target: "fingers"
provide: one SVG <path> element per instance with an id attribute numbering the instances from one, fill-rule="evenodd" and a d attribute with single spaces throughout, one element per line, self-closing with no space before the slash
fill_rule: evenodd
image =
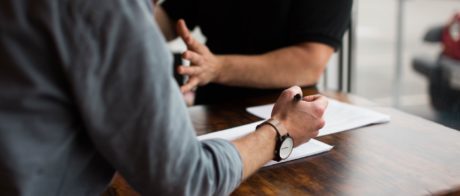
<path id="1" fill-rule="evenodd" d="M 306 96 L 302 99 L 304 100 L 308 109 L 311 113 L 309 113 L 317 119 L 313 126 L 317 131 L 325 126 L 325 121 L 323 118 L 323 116 L 326 110 L 328 104 L 328 100 L 327 97 L 318 94 L 316 95 L 312 95 Z"/>
<path id="2" fill-rule="evenodd" d="M 316 117 L 322 117 L 326 109 L 328 104 L 328 100 L 327 97 L 317 94 L 318 95 L 313 95 L 305 96 L 302 100 L 308 102 L 314 113 Z"/>
<path id="3" fill-rule="evenodd" d="M 303 100 L 308 102 L 312 102 L 321 97 L 321 95 L 317 94 L 315 95 L 310 95 L 303 97 Z"/>
<path id="4" fill-rule="evenodd" d="M 298 94 L 302 95 L 302 91 L 300 87 L 296 86 L 291 87 L 291 88 L 284 90 L 275 105 L 272 111 L 272 117 L 281 121 L 288 129 L 294 140 L 295 145 L 299 145 L 302 143 L 306 142 L 310 139 L 315 137 L 319 134 L 319 130 L 325 126 L 325 120 L 322 118 L 328 104 L 328 101 L 326 97 L 321 95 L 312 95 L 303 97 L 301 101 L 293 101 L 295 96 Z"/>
<path id="5" fill-rule="evenodd" d="M 192 36 L 190 34 L 189 30 L 186 25 L 185 21 L 183 19 L 179 19 L 176 26 L 176 30 L 179 36 L 180 36 L 187 46 L 187 48 L 194 50 L 195 50 L 194 48 L 196 44 L 196 42 Z"/>
<path id="6" fill-rule="evenodd" d="M 321 96 L 319 96 L 312 102 L 317 108 L 317 109 L 321 110 L 321 116 L 322 116 L 328 105 L 328 101 L 327 97 L 323 96 L 319 95 Z"/>
<path id="7" fill-rule="evenodd" d="M 176 30 L 178 34 L 184 41 L 185 42 L 187 43 L 191 37 L 190 34 L 190 33 L 186 25 L 184 20 L 183 19 L 179 19 L 176 26 Z"/>
<path id="8" fill-rule="evenodd" d="M 178 73 L 182 75 L 186 75 L 191 76 L 198 75 L 201 71 L 202 70 L 198 67 L 194 66 L 179 66 L 177 69 Z"/>
<path id="9" fill-rule="evenodd" d="M 314 138 L 318 136 L 319 134 L 319 129 L 315 131 L 312 131 L 310 137 L 310 138 Z"/>
<path id="10" fill-rule="evenodd" d="M 203 54 L 209 51 L 207 47 L 204 45 L 195 40 L 191 35 L 189 30 L 188 29 L 184 20 L 183 19 L 179 19 L 177 23 L 176 30 L 179 35 L 185 43 L 186 44 L 188 49 Z"/>
<path id="11" fill-rule="evenodd" d="M 196 77 L 191 77 L 187 82 L 187 83 L 182 86 L 181 87 L 181 91 L 182 93 L 186 93 L 193 90 L 197 87 L 199 83 L 199 79 Z"/>
<path id="12" fill-rule="evenodd" d="M 326 97 L 322 96 L 314 96 L 314 98 L 315 98 L 313 102 L 309 102 L 311 103 L 312 115 L 316 117 L 318 120 L 316 124 L 316 129 L 319 130 L 324 127 L 326 122 L 325 121 L 323 117 L 324 114 L 326 110 L 328 103 L 328 101 Z"/>
<path id="13" fill-rule="evenodd" d="M 203 64 L 203 57 L 199 54 L 189 50 L 185 51 L 182 55 L 182 58 L 190 61 L 192 65 L 199 65 Z"/>
<path id="14" fill-rule="evenodd" d="M 324 127 L 326 123 L 324 119 L 320 119 L 319 123 L 318 124 L 317 130 L 318 128 L 318 130 Z"/>

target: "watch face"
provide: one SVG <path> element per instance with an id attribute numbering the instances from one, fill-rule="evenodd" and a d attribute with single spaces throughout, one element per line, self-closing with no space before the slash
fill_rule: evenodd
<path id="1" fill-rule="evenodd" d="M 279 156 L 282 159 L 286 159 L 291 153 L 293 149 L 293 141 L 291 137 L 286 137 L 282 142 L 281 147 L 280 145 Z"/>

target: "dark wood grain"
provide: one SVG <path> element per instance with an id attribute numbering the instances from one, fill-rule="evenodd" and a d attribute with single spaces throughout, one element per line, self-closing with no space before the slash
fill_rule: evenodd
<path id="1" fill-rule="evenodd" d="M 261 169 L 254 175 L 241 184 L 232 195 L 374 195 L 460 195 L 460 132 L 390 108 L 380 107 L 364 99 L 355 96 L 338 93 L 330 92 L 324 94 L 342 101 L 351 103 L 372 109 L 390 115 L 392 119 L 390 123 L 366 127 L 316 138 L 335 147 L 326 153 L 281 164 Z M 202 134 L 253 122 L 260 119 L 246 112 L 245 107 L 270 103 L 276 101 L 277 95 L 212 106 L 197 106 L 189 108 L 189 112 L 198 134 Z M 107 195 L 135 195 L 122 178 L 118 176 L 114 178 Z M 311 94 L 318 93 L 314 89 L 304 89 L 304 94 Z"/>

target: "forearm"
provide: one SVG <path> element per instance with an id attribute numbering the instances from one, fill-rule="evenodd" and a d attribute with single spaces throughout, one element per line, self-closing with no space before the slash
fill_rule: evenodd
<path id="1" fill-rule="evenodd" d="M 154 18 L 160 28 L 160 29 L 167 41 L 170 41 L 176 38 L 177 38 L 177 34 L 174 27 L 175 27 L 174 21 L 170 19 L 166 12 L 165 11 L 161 6 L 161 5 L 158 4 L 154 6 Z M 156 0 L 152 0 L 154 1 Z"/>
<path id="2" fill-rule="evenodd" d="M 269 161 L 273 159 L 274 155 L 276 131 L 272 127 L 268 126 L 261 126 L 260 129 L 244 137 L 234 141 L 233 142 L 235 146 L 238 150 L 240 154 L 241 158 L 243 162 L 243 179 L 248 177 Z"/>
<path id="3" fill-rule="evenodd" d="M 319 51 L 309 48 L 310 42 L 309 46 L 299 45 L 292 46 L 280 49 L 261 55 L 219 55 L 218 57 L 222 63 L 221 71 L 215 82 L 233 86 L 242 86 L 258 88 L 283 88 L 295 85 L 303 86 L 316 84 L 324 70 L 333 50 L 321 44 L 314 45 L 314 47 L 322 47 L 321 49 L 326 51 Z"/>

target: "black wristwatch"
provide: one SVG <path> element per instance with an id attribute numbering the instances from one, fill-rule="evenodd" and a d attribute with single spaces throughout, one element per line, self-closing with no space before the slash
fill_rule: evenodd
<path id="1" fill-rule="evenodd" d="M 261 126 L 266 124 L 271 126 L 275 129 L 277 134 L 274 155 L 274 159 L 272 160 L 278 161 L 278 162 L 285 159 L 289 157 L 289 156 L 292 152 L 294 144 L 292 139 L 287 132 L 288 131 L 282 131 L 288 134 L 284 135 L 280 135 L 280 130 L 286 130 L 282 123 L 275 119 L 269 119 L 260 124 L 256 127 L 257 129 Z"/>

